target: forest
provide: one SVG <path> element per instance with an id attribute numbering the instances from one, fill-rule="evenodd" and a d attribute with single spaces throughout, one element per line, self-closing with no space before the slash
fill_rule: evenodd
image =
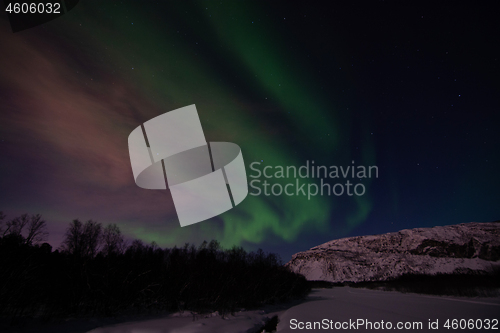
<path id="1" fill-rule="evenodd" d="M 82 316 L 110 316 L 126 313 L 161 313 L 189 311 L 199 313 L 219 311 L 220 315 L 229 314 L 244 308 L 249 309 L 303 297 L 309 293 L 310 287 L 305 278 L 286 269 L 277 255 L 263 251 L 247 252 L 240 246 L 224 250 L 215 239 L 198 245 L 186 244 L 180 247 L 162 248 L 155 243 L 147 244 L 140 240 L 127 241 L 116 224 L 103 225 L 91 219 L 85 222 L 75 219 L 68 224 L 61 246 L 54 250 L 47 242 L 47 223 L 40 214 L 30 215 L 26 214 L 9 219 L 0 211 L 0 315 L 15 322 L 27 318 L 35 318 L 47 321 L 53 319 Z"/>

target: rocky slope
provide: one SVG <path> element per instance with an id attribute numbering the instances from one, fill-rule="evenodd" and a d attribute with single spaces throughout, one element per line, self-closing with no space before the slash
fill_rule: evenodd
<path id="1" fill-rule="evenodd" d="M 406 273 L 428 274 L 470 272 L 487 272 L 500 267 L 500 223 L 496 222 L 486 223 L 471 222 L 457 225 L 410 229 L 379 235 L 353 237 L 334 240 L 293 255 L 291 261 L 286 264 L 292 271 L 302 274 L 309 280 L 318 280 L 334 282 L 340 282 L 381 281 L 400 276 Z"/>

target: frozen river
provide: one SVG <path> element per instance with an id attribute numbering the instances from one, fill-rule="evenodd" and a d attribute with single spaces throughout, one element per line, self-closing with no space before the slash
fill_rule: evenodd
<path id="1" fill-rule="evenodd" d="M 467 332 L 480 331 L 485 331 L 485 327 L 490 326 L 489 330 L 500 331 L 499 324 L 494 324 L 500 317 L 500 298 L 466 298 L 433 296 L 369 290 L 345 287 L 341 288 L 314 290 L 309 297 L 309 301 L 293 307 L 281 314 L 277 332 L 320 332 L 352 330 L 367 331 L 396 330 L 401 331 L 437 332 L 453 331 L 453 327 L 467 326 Z M 451 329 L 445 328 L 447 319 Z M 482 324 L 482 330 L 474 329 Z M 438 329 L 429 329 L 429 324 L 433 328 Z"/>
<path id="2" fill-rule="evenodd" d="M 126 323 L 95 329 L 87 333 L 241 333 L 255 332 L 262 324 L 264 319 L 278 314 L 280 320 L 276 332 L 326 332 L 350 330 L 377 332 L 384 330 L 403 331 L 436 332 L 465 331 L 469 332 L 500 331 L 498 320 L 500 316 L 500 297 L 492 298 L 468 298 L 433 296 L 340 287 L 331 289 L 314 289 L 306 300 L 287 309 L 268 308 L 267 311 L 243 311 L 223 319 L 219 315 L 206 318 L 189 315 L 182 316 L 178 314 L 159 319 Z M 480 325 L 483 329 L 477 329 Z"/>

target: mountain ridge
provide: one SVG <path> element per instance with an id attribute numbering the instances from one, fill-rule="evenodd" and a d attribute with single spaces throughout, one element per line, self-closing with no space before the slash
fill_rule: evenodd
<path id="1" fill-rule="evenodd" d="M 500 222 L 470 222 L 453 225 L 424 228 L 405 229 L 400 231 L 377 235 L 349 237 L 330 241 L 307 250 L 293 255 L 291 259 L 285 266 L 294 272 L 302 274 L 310 281 L 347 282 L 383 281 L 399 277 L 405 274 L 425 274 L 432 275 L 436 274 L 467 273 L 488 273 L 500 267 Z"/>

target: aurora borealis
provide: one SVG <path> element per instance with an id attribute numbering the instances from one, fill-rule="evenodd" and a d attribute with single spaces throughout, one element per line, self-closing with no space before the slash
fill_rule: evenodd
<path id="1" fill-rule="evenodd" d="M 41 213 L 49 224 L 49 241 L 56 249 L 69 222 L 76 218 L 117 224 L 127 237 L 170 246 L 216 239 L 225 247 L 236 245 L 252 250 L 258 248 L 279 253 L 287 261 L 291 254 L 336 238 L 474 221 L 499 220 L 500 178 L 499 136 L 498 29 L 492 9 L 485 5 L 409 5 L 393 2 L 362 2 L 357 5 L 323 3 L 239 1 L 81 1 L 72 11 L 44 25 L 13 34 L 5 15 L 0 18 L 1 62 L 0 73 L 0 207 L 10 218 L 25 213 Z M 262 166 L 300 166 L 309 161 L 328 166 L 377 165 L 379 177 L 362 180 L 367 192 L 361 196 L 256 196 L 249 195 L 239 206 L 217 217 L 188 227 L 180 228 L 169 191 L 142 190 L 134 184 L 126 139 L 134 128 L 159 114 L 196 103 L 207 141 L 230 141 L 240 145 L 249 177 L 251 162 L 260 162 Z M 318 179 L 308 178 L 303 181 L 316 184 Z M 285 184 L 286 178 L 272 180 Z"/>

